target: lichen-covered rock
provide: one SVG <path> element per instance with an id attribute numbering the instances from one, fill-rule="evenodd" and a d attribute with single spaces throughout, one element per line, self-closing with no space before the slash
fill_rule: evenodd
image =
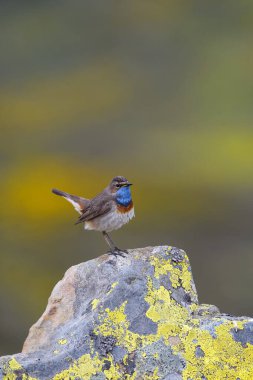
<path id="1" fill-rule="evenodd" d="M 160 379 L 169 380 L 253 380 L 253 320 L 249 318 L 237 318 L 220 314 L 215 306 L 199 305 L 188 259 L 184 252 L 176 248 L 165 246 L 131 250 L 126 257 L 115 257 L 106 255 L 70 268 L 54 289 L 45 312 L 39 320 L 31 329 L 21 354 L 0 358 L 0 379 L 9 380 L 61 379 L 72 380 L 103 380 L 107 379 L 146 380 Z"/>

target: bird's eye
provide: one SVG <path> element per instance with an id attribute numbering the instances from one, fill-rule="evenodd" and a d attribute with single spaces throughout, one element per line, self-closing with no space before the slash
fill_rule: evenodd
<path id="1" fill-rule="evenodd" d="M 116 187 L 119 188 L 120 186 L 120 184 L 116 184 Z"/>

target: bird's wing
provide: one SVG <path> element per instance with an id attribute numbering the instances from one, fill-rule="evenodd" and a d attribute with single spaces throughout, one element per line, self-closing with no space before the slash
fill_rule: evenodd
<path id="1" fill-rule="evenodd" d="M 62 196 L 73 205 L 76 211 L 80 214 L 81 214 L 89 207 L 90 201 L 91 200 L 87 199 L 67 193 L 57 189 L 52 189 L 52 192 L 57 195 Z"/>
<path id="2" fill-rule="evenodd" d="M 91 200 L 89 206 L 84 211 L 76 223 L 76 224 L 94 219 L 94 218 L 107 214 L 112 208 L 112 199 L 106 196 L 101 193 L 101 194 Z"/>

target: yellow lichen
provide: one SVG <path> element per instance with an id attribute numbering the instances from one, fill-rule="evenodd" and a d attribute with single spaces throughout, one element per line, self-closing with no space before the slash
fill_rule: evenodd
<path id="1" fill-rule="evenodd" d="M 117 282 L 115 282 L 112 284 L 110 289 L 107 293 L 107 295 L 109 295 L 117 285 L 118 284 L 118 280 Z"/>
<path id="2" fill-rule="evenodd" d="M 163 337 L 165 341 L 171 336 L 174 336 L 180 333 L 181 328 L 182 324 L 185 324 L 189 318 L 189 314 L 186 308 L 183 308 L 181 305 L 177 304 L 175 300 L 171 298 L 170 292 L 165 288 L 161 285 L 158 289 L 154 289 L 151 278 L 148 278 L 148 291 L 145 299 L 150 306 L 146 313 L 147 317 L 151 319 L 153 322 L 157 323 L 158 327 L 156 338 L 152 337 L 152 340 L 157 340 L 162 337 Z"/>
<path id="3" fill-rule="evenodd" d="M 183 263 L 182 270 L 182 274 L 181 272 L 180 276 L 182 283 L 183 288 L 187 291 L 191 291 L 192 289 L 192 275 L 189 269 L 189 264 Z"/>
<path id="4" fill-rule="evenodd" d="M 171 252 L 172 246 L 168 246 L 166 252 L 167 255 Z"/>
<path id="5" fill-rule="evenodd" d="M 132 375 L 126 374 L 124 376 L 124 380 L 135 380 L 136 379 L 137 380 L 139 377 L 138 378 L 136 377 L 137 375 L 135 371 Z"/>
<path id="6" fill-rule="evenodd" d="M 177 266 L 172 264 L 171 260 L 166 260 L 160 257 L 151 256 L 150 261 L 151 264 L 154 268 L 154 277 L 158 279 L 162 275 L 170 275 L 170 279 L 171 283 L 174 288 L 179 288 L 177 287 L 182 286 L 187 291 L 192 291 L 192 278 L 191 273 L 189 269 L 189 262 L 185 259 Z"/>
<path id="7" fill-rule="evenodd" d="M 122 374 L 120 366 L 117 364 L 115 364 L 112 355 L 107 355 L 107 357 L 99 358 L 98 354 L 93 357 L 89 354 L 85 354 L 77 360 L 67 369 L 57 374 L 53 378 L 53 380 L 62 380 L 69 379 L 67 380 L 84 379 L 90 379 L 93 375 L 98 374 L 103 372 L 108 380 L 122 380 Z M 110 367 L 108 370 L 103 368 L 105 361 L 110 363 Z M 135 376 L 130 376 L 125 378 L 129 380 L 134 380 Z"/>
<path id="8" fill-rule="evenodd" d="M 212 337 L 209 331 L 196 328 L 194 328 L 186 334 L 181 334 L 181 338 L 184 346 L 183 355 L 186 360 L 186 367 L 183 372 L 183 379 L 186 380 L 190 379 L 201 380 L 205 377 L 209 380 L 215 380 L 219 379 L 234 380 L 238 379 L 245 380 L 252 380 L 253 376 L 253 345 L 247 343 L 247 347 L 243 347 L 240 343 L 235 341 L 230 331 L 234 326 L 233 322 L 228 321 L 216 327 L 215 331 L 216 335 L 216 338 Z M 195 352 L 198 345 L 203 351 L 203 357 L 197 357 Z"/>
<path id="9" fill-rule="evenodd" d="M 100 320 L 104 322 L 98 327 L 98 331 L 104 335 L 111 335 L 111 329 L 112 327 L 118 330 L 114 332 L 118 335 L 120 333 L 124 333 L 124 331 L 128 328 L 129 324 L 126 318 L 126 316 L 124 312 L 127 301 L 125 301 L 121 306 L 112 310 L 108 308 L 105 309 L 105 313 L 101 314 L 100 315 Z"/>
<path id="10" fill-rule="evenodd" d="M 92 303 L 91 301 L 92 306 L 92 310 L 94 310 L 97 306 L 100 301 L 99 299 L 93 299 Z"/>
<path id="11" fill-rule="evenodd" d="M 193 313 L 197 311 L 199 309 L 199 305 L 195 303 L 192 303 L 190 306 L 191 313 L 192 311 Z"/>
<path id="12" fill-rule="evenodd" d="M 9 365 L 10 369 L 15 370 L 23 369 L 22 368 L 22 366 L 17 362 L 15 358 L 13 358 L 9 361 Z"/>
<path id="13" fill-rule="evenodd" d="M 95 334 L 100 334 L 104 336 L 112 336 L 116 338 L 119 345 L 121 345 L 127 348 L 129 353 L 136 349 L 138 342 L 140 338 L 139 334 L 134 333 L 129 330 L 129 322 L 126 315 L 124 311 L 127 301 L 125 301 L 121 306 L 113 310 L 105 309 L 105 313 L 100 314 L 100 318 L 101 324 L 94 329 Z"/>
<path id="14" fill-rule="evenodd" d="M 67 343 L 67 339 L 60 339 L 59 341 L 58 339 L 58 344 L 63 345 L 65 345 Z"/>
<path id="15" fill-rule="evenodd" d="M 91 376 L 102 371 L 102 369 L 103 361 L 98 358 L 98 356 L 91 357 L 89 354 L 85 354 L 77 360 L 67 369 L 57 374 L 53 377 L 53 380 L 64 380 L 62 379 L 74 380 L 77 378 L 90 379 Z"/>
<path id="16" fill-rule="evenodd" d="M 110 368 L 108 370 L 104 370 L 103 372 L 108 380 L 118 380 L 122 379 L 122 374 L 120 373 L 120 369 L 118 365 L 114 365 L 114 360 L 112 356 L 110 355 L 108 355 L 107 359 L 110 363 Z"/>
<path id="17" fill-rule="evenodd" d="M 21 372 L 23 369 L 22 365 L 14 358 L 12 358 L 12 359 L 8 361 L 7 365 L 5 368 L 5 375 L 3 376 L 3 380 L 18 380 L 16 379 L 23 380 L 37 380 L 34 378 L 24 373 L 22 375 Z M 19 375 L 18 373 L 19 371 Z"/>

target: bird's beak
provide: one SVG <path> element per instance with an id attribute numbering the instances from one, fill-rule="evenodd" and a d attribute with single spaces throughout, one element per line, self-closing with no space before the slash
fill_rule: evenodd
<path id="1" fill-rule="evenodd" d="M 122 183 L 122 186 L 129 186 L 133 185 L 133 184 L 129 182 L 124 182 L 126 183 Z"/>

